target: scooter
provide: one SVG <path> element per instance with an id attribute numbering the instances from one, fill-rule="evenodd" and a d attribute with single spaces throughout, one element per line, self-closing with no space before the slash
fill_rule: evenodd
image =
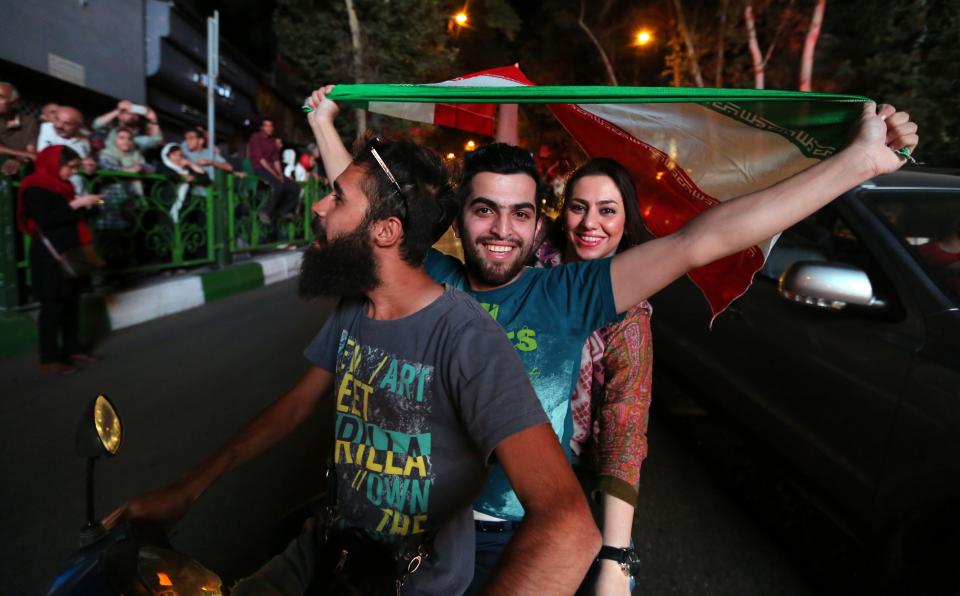
<path id="1" fill-rule="evenodd" d="M 80 531 L 80 547 L 56 576 L 47 592 L 47 596 L 120 596 L 161 595 L 165 596 L 192 595 L 216 596 L 222 594 L 222 583 L 219 577 L 196 561 L 172 549 L 165 532 L 153 524 L 135 521 L 121 521 L 107 531 L 94 514 L 94 473 L 96 460 L 117 455 L 123 436 L 120 417 L 115 407 L 105 395 L 99 394 L 86 408 L 77 430 L 76 449 L 79 456 L 86 459 L 86 522 Z"/>

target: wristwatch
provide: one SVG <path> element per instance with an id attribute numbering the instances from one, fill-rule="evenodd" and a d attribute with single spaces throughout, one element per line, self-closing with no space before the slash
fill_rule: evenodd
<path id="1" fill-rule="evenodd" d="M 628 577 L 633 577 L 638 573 L 640 565 L 640 560 L 633 547 L 625 548 L 621 548 L 603 545 L 598 553 L 597 560 L 605 559 L 612 560 L 618 563 L 624 574 Z"/>

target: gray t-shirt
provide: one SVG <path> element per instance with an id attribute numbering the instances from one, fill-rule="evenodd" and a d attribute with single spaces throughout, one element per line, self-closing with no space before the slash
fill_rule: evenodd
<path id="1" fill-rule="evenodd" d="M 373 537 L 389 544 L 426 531 L 436 531 L 433 546 L 434 555 L 410 578 L 404 593 L 431 594 L 462 594 L 472 578 L 474 559 L 472 503 L 485 483 L 493 450 L 505 437 L 548 421 L 521 363 L 501 327 L 472 299 L 448 286 L 440 298 L 414 314 L 398 320 L 370 320 L 362 302 L 343 302 L 304 352 L 308 361 L 335 374 L 335 458 L 339 510 L 351 526 L 366 529 Z"/>

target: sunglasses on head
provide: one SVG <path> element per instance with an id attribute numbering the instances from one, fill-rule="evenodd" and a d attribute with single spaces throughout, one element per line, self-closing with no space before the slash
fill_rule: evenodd
<path id="1" fill-rule="evenodd" d="M 389 180 L 394 186 L 403 205 L 403 219 L 406 223 L 406 216 L 409 210 L 407 199 L 398 182 L 389 169 L 377 150 L 377 146 L 382 145 L 382 140 L 378 137 L 374 137 L 365 144 L 363 151 L 369 150 L 371 154 L 377 162 L 382 170 Z"/>

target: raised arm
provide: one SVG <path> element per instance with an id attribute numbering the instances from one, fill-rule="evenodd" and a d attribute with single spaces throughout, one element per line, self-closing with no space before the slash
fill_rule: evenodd
<path id="1" fill-rule="evenodd" d="M 510 541 L 500 558 L 500 562 L 484 590 L 484 594 L 522 595 L 574 594 L 601 546 L 599 531 L 594 523 L 581 488 L 561 449 L 557 438 L 549 424 L 541 424 L 515 434 L 502 441 L 494 451 L 525 511 L 523 523 Z"/>
<path id="2" fill-rule="evenodd" d="M 879 109 L 871 102 L 865 106 L 852 143 L 837 154 L 771 187 L 727 201 L 702 213 L 677 232 L 632 248 L 614 257 L 611 267 L 611 277 L 617 312 L 624 312 L 691 270 L 760 243 L 813 213 L 843 193 L 870 178 L 897 170 L 906 161 L 893 150 L 906 147 L 912 152 L 918 143 L 917 127 L 905 112 L 896 112 L 892 106 L 882 105 Z"/>
<path id="3" fill-rule="evenodd" d="M 36 157 L 36 153 L 28 150 L 20 150 L 0 145 L 0 155 L 7 155 L 18 158 L 24 159 L 28 159 L 32 160 Z"/>
<path id="4" fill-rule="evenodd" d="M 294 388 L 263 410 L 211 457 L 189 471 L 168 487 L 142 495 L 124 504 L 104 519 L 104 525 L 110 527 L 120 518 L 138 518 L 150 520 L 170 528 L 179 521 L 193 502 L 212 484 L 221 476 L 272 447 L 285 437 L 313 412 L 322 395 L 327 394 L 334 378 L 331 373 L 318 367 L 311 367 Z"/>
<path id="5" fill-rule="evenodd" d="M 159 124 L 158 118 L 155 112 L 152 108 L 148 108 L 146 116 L 145 136 L 147 139 L 144 143 L 144 148 L 151 148 L 155 146 L 159 146 L 162 142 L 162 131 Z"/>
<path id="6" fill-rule="evenodd" d="M 95 118 L 92 123 L 93 129 L 99 131 L 108 127 L 111 122 L 117 118 L 121 110 L 125 110 L 129 111 L 133 104 L 127 100 L 122 100 L 118 103 L 116 108 Z"/>
<path id="7" fill-rule="evenodd" d="M 518 121 L 518 104 L 500 104 L 498 108 L 498 114 L 495 141 L 519 146 Z"/>
<path id="8" fill-rule="evenodd" d="M 327 178 L 333 182 L 350 164 L 352 160 L 352 156 L 343 143 L 334 125 L 334 120 L 339 110 L 339 106 L 325 96 L 333 90 L 334 85 L 328 85 L 314 91 L 307 101 L 313 111 L 308 114 L 308 121 L 314 133 Z"/>

